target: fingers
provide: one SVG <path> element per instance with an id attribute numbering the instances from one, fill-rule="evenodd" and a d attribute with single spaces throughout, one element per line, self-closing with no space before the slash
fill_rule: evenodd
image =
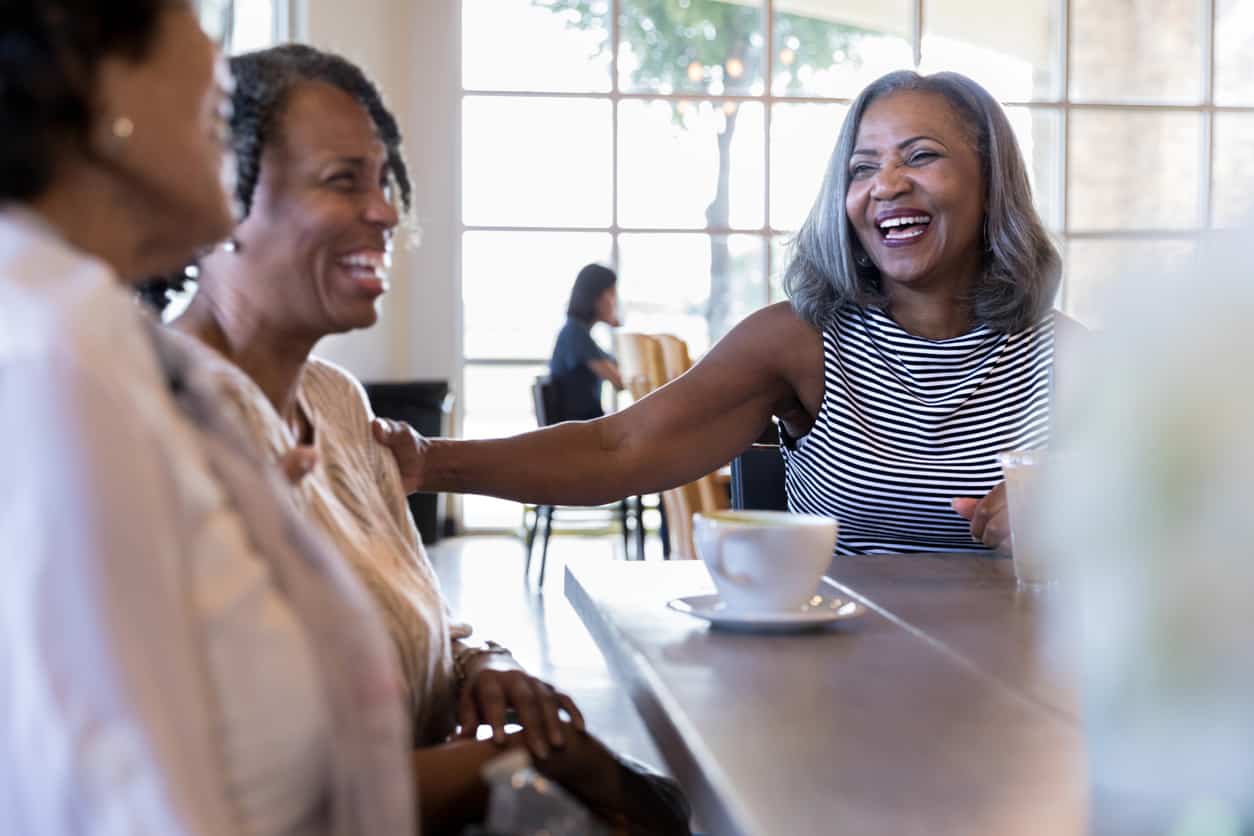
<path id="1" fill-rule="evenodd" d="M 481 716 L 481 721 L 491 726 L 494 742 L 499 745 L 504 743 L 506 737 L 505 733 L 506 705 L 505 695 L 496 677 L 481 675 L 473 686 L 477 693 L 477 701 Z"/>
<path id="2" fill-rule="evenodd" d="M 561 706 L 556 693 L 547 683 L 532 679 L 532 692 L 537 695 L 545 731 L 548 736 L 549 743 L 556 748 L 562 748 L 565 744 L 565 739 L 562 729 L 563 724 L 560 714 Z"/>
<path id="3" fill-rule="evenodd" d="M 570 719 L 570 723 L 580 732 L 586 732 L 586 726 L 584 718 L 582 714 L 571 697 L 564 693 L 560 692 L 554 692 L 559 705 L 567 714 Z"/>
<path id="4" fill-rule="evenodd" d="M 376 417 L 371 422 L 371 430 L 374 437 L 377 442 L 384 445 L 388 445 L 389 433 L 389 429 L 385 419 Z"/>
<path id="5" fill-rule="evenodd" d="M 293 485 L 299 484 L 314 468 L 317 462 L 316 450 L 311 446 L 298 445 L 284 455 L 280 460 L 280 467 L 288 481 Z"/>
<path id="6" fill-rule="evenodd" d="M 392 447 L 404 440 L 406 427 L 398 422 L 391 419 L 376 417 L 371 423 L 372 432 L 377 442 L 386 446 Z"/>
<path id="7" fill-rule="evenodd" d="M 559 728 L 558 707 L 548 686 L 523 674 L 513 676 L 509 693 L 510 703 L 516 712 L 523 728 L 528 747 L 537 758 L 547 758 L 551 747 L 560 747 L 565 744 Z"/>
<path id="8" fill-rule="evenodd" d="M 979 501 L 977 498 L 967 498 L 955 498 L 951 500 L 951 506 L 959 515 L 968 520 L 971 520 Z"/>
<path id="9" fill-rule="evenodd" d="M 1000 485 L 979 501 L 971 518 L 971 531 L 973 537 L 986 545 L 997 548 L 1009 535 L 1009 519 L 1004 486 Z"/>
<path id="10" fill-rule="evenodd" d="M 480 724 L 480 717 L 474 698 L 473 689 L 468 687 L 463 690 L 460 698 L 457 712 L 460 729 L 458 738 L 475 738 Z"/>

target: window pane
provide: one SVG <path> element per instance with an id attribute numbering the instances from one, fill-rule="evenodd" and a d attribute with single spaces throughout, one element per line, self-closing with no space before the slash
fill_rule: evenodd
<path id="1" fill-rule="evenodd" d="M 928 0 L 924 16 L 925 30 L 922 45 L 922 72 L 957 71 L 974 79 L 1002 101 L 1025 101 L 1056 98 L 1060 95 L 1061 55 L 1057 2 L 1053 0 L 1019 0 L 1012 4 L 999 0 Z"/>
<path id="2" fill-rule="evenodd" d="M 1071 93 L 1073 99 L 1095 101 L 1175 102 L 1192 103 L 1201 101 L 1203 94 L 1203 4 L 1207 0 L 1075 0 L 1072 6 L 1072 60 Z"/>
<path id="3" fill-rule="evenodd" d="M 707 350 L 710 344 L 746 315 L 764 305 L 768 299 L 764 273 L 763 237 L 748 235 L 714 236 L 691 234 L 625 234 L 620 237 L 620 270 L 619 294 L 624 310 L 624 329 L 648 333 L 670 333 L 686 341 L 694 358 Z M 711 269 L 712 261 L 720 265 L 717 271 Z"/>
<path id="4" fill-rule="evenodd" d="M 1183 228 L 1199 225 L 1198 203 L 1201 144 L 1201 115 L 1190 113 L 1098 111 L 1072 111 L 1071 150 L 1069 177 L 1069 225 L 1072 230 Z"/>
<path id="5" fill-rule="evenodd" d="M 610 33 L 609 0 L 463 0 L 463 83 L 466 89 L 604 92 L 610 89 Z"/>
<path id="6" fill-rule="evenodd" d="M 783 230 L 796 230 L 804 220 L 817 197 L 847 109 L 845 105 L 828 105 L 783 104 L 772 107 L 771 138 L 771 227 Z"/>
<path id="7" fill-rule="evenodd" d="M 1160 276 L 1193 251 L 1195 244 L 1191 239 L 1151 239 L 1147 240 L 1072 240 L 1066 246 L 1065 269 L 1064 311 L 1090 328 L 1098 328 L 1108 323 L 1120 308 L 1117 299 L 1109 297 L 1113 288 L 1128 288 L 1123 280 L 1134 282 L 1137 276 Z"/>
<path id="8" fill-rule="evenodd" d="M 1215 225 L 1233 225 L 1251 220 L 1251 213 L 1254 208 L 1254 114 L 1235 114 L 1221 113 L 1215 115 L 1213 200 Z"/>
<path id="9" fill-rule="evenodd" d="M 562 226 L 608 226 L 610 222 L 611 164 L 611 114 L 609 101 L 594 100 L 466 96 L 463 101 L 463 218 L 468 225 Z"/>
<path id="10" fill-rule="evenodd" d="M 620 103 L 620 133 L 619 224 L 629 227 L 664 228 L 700 228 L 711 227 L 761 228 L 764 218 L 764 112 L 761 103 L 645 101 L 631 100 Z"/>
<path id="11" fill-rule="evenodd" d="M 1060 156 L 1060 113 L 1053 109 L 1012 107 L 1007 109 L 1007 115 L 1014 131 L 1027 168 L 1037 210 L 1046 226 L 1055 229 L 1061 228 L 1059 160 Z"/>
<path id="12" fill-rule="evenodd" d="M 908 0 L 776 0 L 773 57 L 774 62 L 773 93 L 777 95 L 803 95 L 852 98 L 871 80 L 889 71 L 913 65 L 913 56 L 909 41 L 912 3 Z"/>
<path id="13" fill-rule="evenodd" d="M 532 403 L 531 386 L 536 376 L 545 374 L 548 370 L 543 366 L 503 367 L 467 364 L 464 369 L 462 401 L 465 408 L 462 438 L 489 438 L 507 436 L 534 429 L 536 425 Z M 468 495 L 462 497 L 462 522 L 467 529 L 520 527 L 522 520 L 521 504 L 493 498 Z"/>
<path id="14" fill-rule="evenodd" d="M 1218 0 L 1216 9 L 1215 46 L 1216 54 L 1215 93 L 1216 103 L 1223 105 L 1254 105 L 1254 4 L 1247 0 Z"/>
<path id="15" fill-rule="evenodd" d="M 241 53 L 269 47 L 274 43 L 274 0 L 235 0 L 234 5 L 230 49 L 232 53 Z"/>
<path id="16" fill-rule="evenodd" d="M 791 236 L 777 235 L 771 238 L 771 267 L 769 281 L 769 302 L 774 303 L 788 299 L 783 288 L 783 278 L 789 262 Z"/>
<path id="17" fill-rule="evenodd" d="M 571 287 L 580 268 L 591 262 L 610 263 L 611 243 L 609 233 L 465 232 L 463 239 L 462 274 L 465 355 L 470 358 L 549 358 L 558 329 L 563 324 Z"/>
<path id="18" fill-rule="evenodd" d="M 619 83 L 622 89 L 663 93 L 682 92 L 761 94 L 762 90 L 762 14 L 760 5 L 744 0 L 733 2 L 659 2 L 655 0 L 622 0 L 620 24 Z"/>

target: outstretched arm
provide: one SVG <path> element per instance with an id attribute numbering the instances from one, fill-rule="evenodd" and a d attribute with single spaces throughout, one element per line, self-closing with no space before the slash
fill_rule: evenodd
<path id="1" fill-rule="evenodd" d="M 817 334 L 787 306 L 779 303 L 757 312 L 742 322 L 687 373 L 623 411 L 594 421 L 570 422 L 509 438 L 477 441 L 389 439 L 382 430 L 378 436 L 398 453 L 403 471 L 412 476 L 411 486 L 421 490 L 487 494 L 515 500 L 554 504 L 598 504 L 634 494 L 650 493 L 687 483 L 723 465 L 752 442 L 780 405 L 795 403 L 799 363 L 822 363 Z"/>

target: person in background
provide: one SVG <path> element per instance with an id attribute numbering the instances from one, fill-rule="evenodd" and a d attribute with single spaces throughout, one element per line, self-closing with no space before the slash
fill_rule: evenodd
<path id="1" fill-rule="evenodd" d="M 601 395 L 602 381 L 608 381 L 617 392 L 625 388 L 614 357 L 603 350 L 591 337 L 591 328 L 599 322 L 613 327 L 620 327 L 616 274 L 610 269 L 598 264 L 588 264 L 580 270 L 571 291 L 566 321 L 558 334 L 549 366 L 551 378 L 557 393 L 560 412 L 558 420 L 584 420 L 598 418 L 604 414 Z"/>
<path id="2" fill-rule="evenodd" d="M 361 384 L 348 372 L 311 354 L 323 336 L 373 325 L 388 285 L 393 236 L 410 205 L 411 187 L 395 119 L 374 85 L 352 62 L 310 46 L 291 44 L 233 57 L 233 145 L 239 162 L 236 195 L 244 214 L 228 241 L 197 259 L 198 288 L 184 314 L 173 323 L 172 336 L 204 366 L 215 394 L 265 453 L 279 461 L 304 451 L 307 465 L 290 495 L 291 504 L 337 547 L 378 604 L 400 660 L 405 704 L 411 719 L 423 825 L 436 830 L 457 828 L 483 814 L 481 766 L 504 746 L 528 745 L 541 770 L 566 785 L 603 816 L 658 826 L 658 832 L 686 832 L 687 807 L 667 821 L 655 808 L 661 780 L 629 769 L 583 731 L 583 721 L 571 698 L 526 673 L 501 645 L 469 643 L 469 626 L 453 622 L 407 506 L 396 461 L 372 440 L 373 415 Z M 513 710 L 523 733 L 505 735 L 506 712 Z M 494 741 L 473 741 L 481 722 L 492 726 Z M 147 297 L 161 303 L 169 288 L 148 287 Z M 460 723 L 462 741 L 445 742 Z"/>
<path id="3" fill-rule="evenodd" d="M 568 423 L 503 440 L 423 440 L 404 427 L 382 439 L 400 459 L 409 485 L 421 490 L 481 493 L 542 504 L 596 504 L 682 485 L 726 463 L 756 439 L 774 414 L 780 421 L 789 508 L 839 519 L 838 554 L 1012 550 L 998 452 L 1046 446 L 1055 376 L 1055 343 L 1073 342 L 1082 328 L 1053 309 L 1061 262 L 1033 205 L 1026 168 L 1006 114 L 986 90 L 963 75 L 899 71 L 872 82 L 850 106 L 815 204 L 795 240 L 784 283 L 790 299 L 749 315 L 686 374 L 629 408 L 596 421 Z"/>

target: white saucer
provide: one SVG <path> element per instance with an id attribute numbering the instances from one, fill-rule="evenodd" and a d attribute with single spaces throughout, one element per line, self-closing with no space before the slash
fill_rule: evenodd
<path id="1" fill-rule="evenodd" d="M 760 632 L 794 632 L 817 629 L 833 622 L 856 617 L 866 611 L 863 606 L 850 599 L 827 595 L 816 595 L 805 605 L 795 611 L 748 612 L 728 611 L 717 594 L 680 597 L 670 600 L 667 605 L 670 609 L 708 621 L 715 627 L 732 630 Z"/>

